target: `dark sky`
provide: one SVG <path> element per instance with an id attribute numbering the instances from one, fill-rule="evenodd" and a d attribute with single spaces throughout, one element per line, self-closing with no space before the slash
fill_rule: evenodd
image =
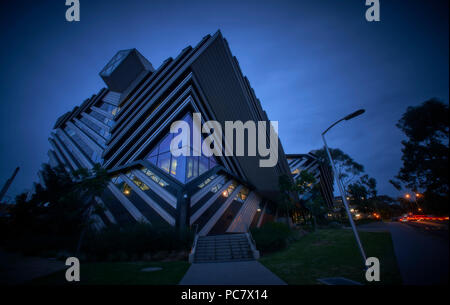
<path id="1" fill-rule="evenodd" d="M 81 22 L 65 22 L 65 0 L 43 1 L 9 1 L 1 3 L 0 138 L 0 184 L 4 183 L 18 164 L 21 170 L 8 193 L 11 197 L 31 186 L 41 163 L 47 161 L 48 137 L 57 117 L 78 105 L 105 86 L 97 74 L 118 50 L 135 47 L 157 67 L 168 57 L 175 57 L 185 46 L 197 44 L 203 36 L 221 30 L 271 120 L 278 120 L 280 138 L 287 153 L 303 153 L 322 146 L 320 133 L 337 119 L 359 108 L 365 108 L 367 112 L 363 116 L 338 126 L 328 134 L 329 146 L 339 147 L 365 166 L 367 173 L 378 180 L 379 192 L 396 196 L 397 192 L 388 182 L 398 171 L 401 165 L 401 141 L 403 137 L 395 124 L 409 105 L 417 105 L 434 96 L 448 103 L 449 79 L 448 1 L 409 1 L 381 0 L 381 21 L 369 23 L 365 19 L 365 0 L 262 1 L 226 0 L 155 1 L 105 1 L 81 0 Z"/>

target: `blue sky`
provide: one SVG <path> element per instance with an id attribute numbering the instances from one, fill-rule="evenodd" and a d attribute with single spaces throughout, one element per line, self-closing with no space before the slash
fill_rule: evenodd
<path id="1" fill-rule="evenodd" d="M 449 79 L 448 1 L 381 1 L 381 21 L 369 23 L 365 19 L 365 0 L 265 1 L 226 0 L 156 1 L 109 1 L 81 0 L 81 22 L 65 22 L 65 0 L 49 1 L 11 1 L 1 3 L 0 137 L 0 184 L 4 183 L 17 165 L 22 168 L 8 193 L 11 197 L 32 185 L 41 163 L 47 160 L 48 138 L 57 117 L 78 105 L 105 86 L 98 73 L 118 50 L 135 47 L 157 67 L 168 57 L 175 57 L 184 47 L 198 43 L 204 35 L 221 30 L 271 120 L 279 120 L 279 136 L 287 153 L 303 153 L 322 146 L 320 133 L 337 119 L 359 108 L 366 108 L 363 116 L 338 126 L 328 134 L 329 146 L 339 147 L 365 166 L 367 173 L 377 179 L 380 193 L 396 196 L 397 192 L 388 182 L 398 171 L 401 165 L 401 132 L 394 126 L 409 105 L 417 105 L 434 96 L 448 103 Z"/>

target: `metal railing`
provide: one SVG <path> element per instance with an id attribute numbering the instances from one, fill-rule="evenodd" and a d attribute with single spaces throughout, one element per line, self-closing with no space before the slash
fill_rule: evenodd
<path id="1" fill-rule="evenodd" d="M 189 255 L 189 263 L 192 263 L 194 259 L 196 247 L 198 240 L 199 235 L 198 232 L 198 224 L 194 224 L 195 228 L 194 233 L 194 240 L 192 245 L 190 254 Z"/>
<path id="2" fill-rule="evenodd" d="M 256 247 L 256 243 L 255 240 L 254 240 L 250 230 L 250 224 L 247 224 L 246 229 L 247 227 L 246 234 L 247 238 L 250 243 L 250 247 L 252 251 L 253 257 L 256 259 L 258 259 L 260 256 L 259 252 Z"/>

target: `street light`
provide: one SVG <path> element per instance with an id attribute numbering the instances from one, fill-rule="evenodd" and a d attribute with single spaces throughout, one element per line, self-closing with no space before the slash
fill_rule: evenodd
<path id="1" fill-rule="evenodd" d="M 334 175 L 337 184 L 349 219 L 356 240 L 362 257 L 363 261 L 364 268 L 366 268 L 366 256 L 353 220 L 347 201 L 344 191 L 344 189 L 339 178 L 335 165 L 330 152 L 325 138 L 325 134 L 333 127 L 339 123 L 344 120 L 349 120 L 358 116 L 364 113 L 365 111 L 363 108 L 354 112 L 335 122 L 322 133 L 322 137 L 325 147 Z"/>

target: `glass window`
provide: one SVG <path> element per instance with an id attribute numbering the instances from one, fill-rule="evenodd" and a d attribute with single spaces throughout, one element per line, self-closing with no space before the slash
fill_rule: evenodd
<path id="1" fill-rule="evenodd" d="M 214 175 L 211 176 L 206 179 L 200 184 L 198 186 L 199 188 L 203 188 L 204 187 L 212 181 L 218 176 L 214 174 Z"/>
<path id="2" fill-rule="evenodd" d="M 155 182 L 159 184 L 160 186 L 165 187 L 169 184 L 158 176 L 151 171 L 145 168 L 142 168 L 141 171 L 149 177 Z"/>
<path id="3" fill-rule="evenodd" d="M 169 152 L 165 152 L 167 153 L 160 154 L 158 157 L 158 167 L 169 173 L 170 171 L 170 167 L 171 153 Z"/>
<path id="4" fill-rule="evenodd" d="M 192 146 L 189 148 L 191 156 L 187 156 L 173 157 L 170 151 L 170 146 L 172 139 L 176 135 L 169 133 L 150 151 L 146 158 L 148 161 L 162 169 L 183 183 L 185 183 L 197 177 L 217 165 L 217 163 L 214 156 L 208 157 L 204 156 L 192 156 Z M 191 139 L 190 143 L 192 143 L 192 118 L 190 113 L 184 116 L 183 120 L 189 124 L 191 128 Z"/>
<path id="5" fill-rule="evenodd" d="M 119 175 L 117 178 L 113 180 L 115 185 L 124 195 L 128 196 L 131 194 L 132 190 L 130 186 L 126 183 L 123 180 Z"/>
<path id="6" fill-rule="evenodd" d="M 237 185 L 236 182 L 233 181 L 227 188 L 227 189 L 222 192 L 222 194 L 225 198 L 226 197 L 230 196 L 233 192 Z"/>
<path id="7" fill-rule="evenodd" d="M 209 162 L 209 158 L 204 156 L 201 156 L 199 161 L 199 175 L 203 174 L 205 172 L 209 169 L 208 166 Z"/>
<path id="8" fill-rule="evenodd" d="M 249 191 L 247 188 L 243 187 L 236 196 L 235 200 L 236 200 L 240 202 L 244 202 L 247 198 Z"/>
<path id="9" fill-rule="evenodd" d="M 126 174 L 130 179 L 131 180 L 143 191 L 149 190 L 149 187 L 143 182 L 133 174 L 130 172 Z"/>
<path id="10" fill-rule="evenodd" d="M 216 192 L 218 191 L 222 188 L 223 184 L 221 183 L 217 183 L 219 184 L 214 185 L 211 189 L 210 191 L 214 193 L 218 193 Z"/>

